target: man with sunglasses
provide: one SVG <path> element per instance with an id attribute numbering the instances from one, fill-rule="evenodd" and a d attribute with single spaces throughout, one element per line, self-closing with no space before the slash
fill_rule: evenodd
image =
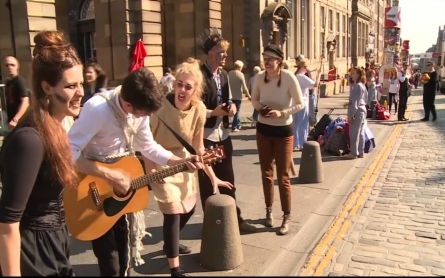
<path id="1" fill-rule="evenodd" d="M 437 84 L 437 73 L 434 68 L 434 62 L 430 61 L 427 64 L 427 72 L 425 72 L 429 75 L 430 79 L 425 83 L 424 82 L 423 91 L 423 103 L 425 115 L 423 119 L 420 120 L 423 121 L 429 121 L 429 116 L 431 111 L 432 117 L 433 115 L 432 121 L 435 121 L 437 119 L 437 115 L 435 107 L 436 88 Z"/>
<path id="2" fill-rule="evenodd" d="M 223 145 L 226 157 L 219 163 L 213 166 L 214 171 L 216 176 L 235 185 L 234 171 L 232 162 L 233 150 L 232 141 L 229 134 L 229 116 L 234 116 L 236 112 L 236 106 L 231 102 L 232 97 L 229 84 L 228 74 L 223 68 L 225 64 L 230 43 L 224 39 L 216 28 L 204 30 L 199 39 L 198 44 L 203 52 L 206 54 L 206 62 L 200 66 L 204 79 L 204 87 L 202 99 L 207 109 L 207 119 L 204 128 L 204 145 L 206 149 L 218 145 Z M 201 201 L 203 210 L 205 209 L 205 203 L 208 197 L 214 194 L 212 184 L 205 172 L 200 170 L 198 175 Z M 241 210 L 237 206 L 237 212 L 240 230 L 246 232 L 256 232 L 256 227 L 246 222 L 241 216 Z M 231 188 L 227 188 L 219 187 L 219 193 L 231 196 L 236 200 L 235 191 L 235 187 Z"/>

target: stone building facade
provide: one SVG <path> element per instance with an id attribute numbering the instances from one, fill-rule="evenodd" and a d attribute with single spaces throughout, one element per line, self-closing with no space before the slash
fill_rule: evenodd
<path id="1" fill-rule="evenodd" d="M 364 65 L 365 47 L 368 36 L 370 22 L 378 13 L 371 14 L 370 0 L 194 0 L 11 0 L 5 8 L 0 9 L 0 57 L 15 55 L 21 62 L 23 75 L 28 77 L 34 35 L 41 30 L 63 30 L 76 46 L 84 61 L 96 60 L 108 74 L 111 85 L 119 84 L 128 72 L 132 46 L 139 39 L 143 39 L 148 55 L 145 59 L 145 66 L 150 68 L 158 77 L 162 77 L 162 67 L 173 66 L 191 55 L 202 59 L 203 55 L 196 46 L 196 38 L 203 29 L 210 27 L 219 28 L 225 38 L 231 42 L 227 67 L 231 68 L 235 60 L 245 61 L 247 75 L 251 72 L 252 68 L 260 63 L 262 50 L 265 44 L 274 43 L 281 45 L 288 60 L 292 61 L 301 53 L 308 59 L 312 69 L 318 69 L 322 56 L 326 57 L 323 62 L 325 71 L 328 67 L 327 38 L 334 39 L 337 44 L 335 52 L 331 56 L 339 74 L 344 74 L 351 61 L 355 64 Z M 383 27 L 383 19 L 377 23 L 378 28 Z M 383 30 L 380 35 L 383 46 Z M 372 0 L 380 4 L 381 0 Z"/>

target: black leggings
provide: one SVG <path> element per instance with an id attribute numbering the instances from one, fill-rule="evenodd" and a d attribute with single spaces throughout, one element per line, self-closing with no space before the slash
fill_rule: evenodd
<path id="1" fill-rule="evenodd" d="M 395 107 L 395 112 L 397 112 L 398 108 L 398 104 L 396 100 L 396 94 L 389 93 L 388 96 L 388 110 L 391 111 L 392 106 L 393 102 Z"/>
<path id="2" fill-rule="evenodd" d="M 163 231 L 163 235 L 165 247 L 164 248 L 167 258 L 174 258 L 179 256 L 179 246 L 180 232 L 184 227 L 194 213 L 196 206 L 189 212 L 184 214 L 164 214 Z"/>

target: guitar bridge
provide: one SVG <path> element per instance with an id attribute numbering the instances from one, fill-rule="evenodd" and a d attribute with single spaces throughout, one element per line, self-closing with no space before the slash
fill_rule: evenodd
<path id="1" fill-rule="evenodd" d="M 100 196 L 95 182 L 94 181 L 89 183 L 90 191 L 92 193 L 92 197 L 98 211 L 102 211 L 103 209 L 103 204 L 100 198 Z"/>

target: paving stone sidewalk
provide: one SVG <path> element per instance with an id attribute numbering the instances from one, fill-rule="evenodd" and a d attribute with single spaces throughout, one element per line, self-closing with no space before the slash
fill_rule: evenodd
<path id="1" fill-rule="evenodd" d="M 355 218 L 354 224 L 344 239 L 345 241 L 325 273 L 331 276 L 445 276 L 445 134 L 445 96 L 438 95 L 436 101 L 439 119 L 435 122 L 419 122 L 423 115 L 422 96 L 416 96 L 412 98 L 410 106 L 414 110 L 409 123 L 405 124 L 375 184 L 367 202 Z"/>

